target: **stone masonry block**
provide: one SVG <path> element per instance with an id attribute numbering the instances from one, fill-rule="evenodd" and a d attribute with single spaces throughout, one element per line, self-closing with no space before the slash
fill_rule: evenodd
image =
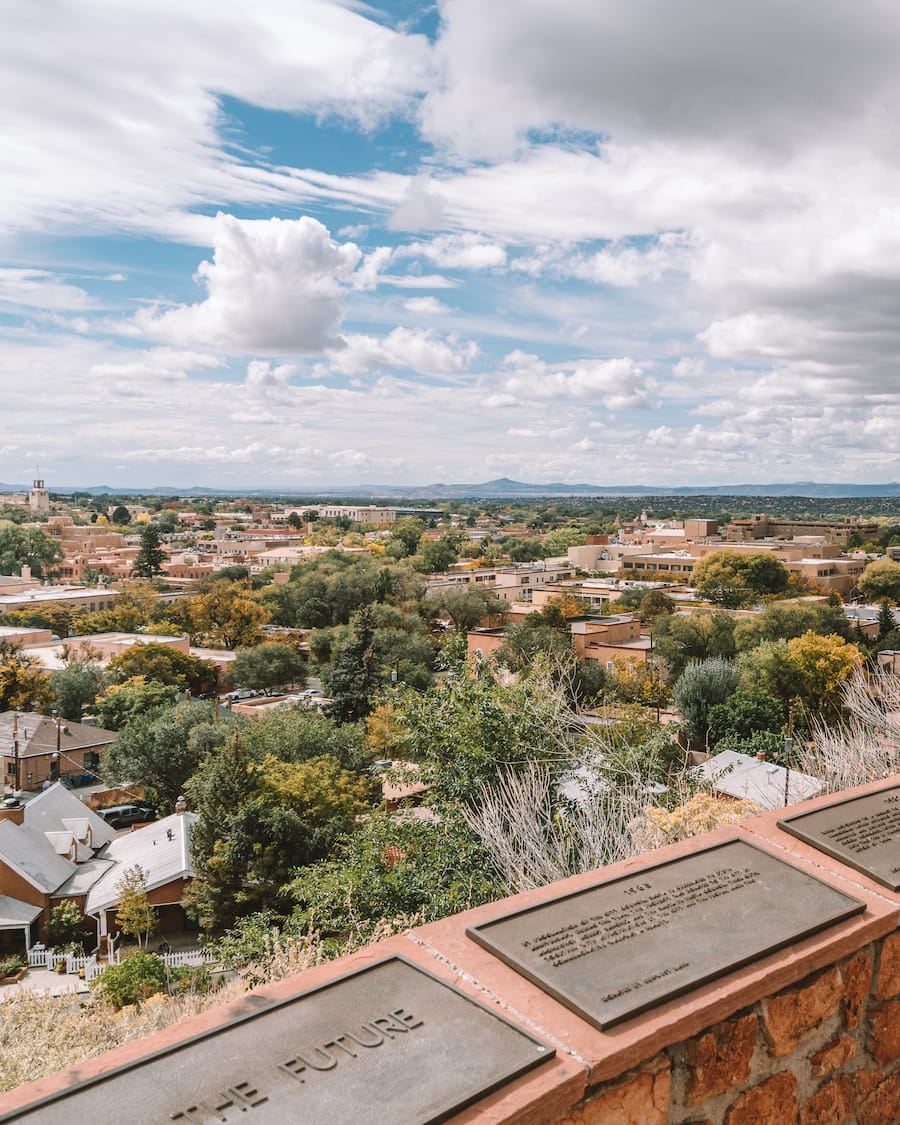
<path id="1" fill-rule="evenodd" d="M 871 1032 L 868 1042 L 869 1051 L 879 1064 L 884 1065 L 892 1062 L 900 1058 L 900 1000 L 885 1001 L 869 1012 Z"/>
<path id="2" fill-rule="evenodd" d="M 757 1039 L 758 1021 L 756 1014 L 750 1014 L 739 1019 L 722 1023 L 688 1042 L 685 1049 L 684 1059 L 687 1070 L 686 1095 L 687 1105 L 695 1105 L 707 1098 L 742 1085 L 749 1076 Z"/>
<path id="3" fill-rule="evenodd" d="M 614 1122 L 618 1125 L 666 1125 L 669 1114 L 671 1071 L 668 1062 L 661 1062 L 652 1070 L 646 1069 L 603 1089 L 583 1106 L 580 1117 L 573 1118 L 577 1125 L 609 1125 Z"/>
<path id="4" fill-rule="evenodd" d="M 811 1099 L 802 1107 L 800 1115 L 800 1125 L 842 1125 L 853 1117 L 860 1103 L 882 1079 L 879 1071 L 859 1071 L 852 1074 L 837 1076 L 823 1085 Z"/>
<path id="5" fill-rule="evenodd" d="M 863 949 L 844 966 L 842 973 L 844 989 L 844 1007 L 846 1028 L 852 1030 L 859 1026 L 863 1006 L 870 989 L 872 972 L 871 955 L 869 949 Z"/>
<path id="6" fill-rule="evenodd" d="M 885 937 L 881 950 L 877 983 L 874 993 L 876 999 L 889 999 L 900 994 L 900 931 Z"/>
<path id="7" fill-rule="evenodd" d="M 783 1071 L 741 1095 L 729 1110 L 725 1118 L 725 1125 L 795 1125 L 798 1117 L 797 1080 L 791 1072 Z"/>
<path id="8" fill-rule="evenodd" d="M 858 1047 L 857 1041 L 851 1036 L 844 1035 L 833 1041 L 814 1054 L 810 1059 L 812 1077 L 819 1077 L 838 1069 L 857 1053 Z"/>
<path id="9" fill-rule="evenodd" d="M 900 1119 L 900 1072 L 895 1071 L 877 1086 L 875 1090 L 864 1100 L 857 1112 L 858 1125 L 895 1125 Z"/>
<path id="10" fill-rule="evenodd" d="M 818 974 L 810 983 L 778 993 L 762 1002 L 763 1026 L 773 1056 L 781 1057 L 791 1053 L 803 1037 L 815 1029 L 838 1009 L 842 996 L 841 979 L 837 968 L 833 967 Z"/>

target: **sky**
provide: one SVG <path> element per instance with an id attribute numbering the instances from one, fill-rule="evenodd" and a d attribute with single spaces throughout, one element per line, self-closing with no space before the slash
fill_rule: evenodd
<path id="1" fill-rule="evenodd" d="M 385 0 L 368 5 L 338 0 L 5 0 L 0 18 L 0 482 L 27 482 L 37 471 L 49 486 L 325 488 L 329 485 L 480 482 L 504 475 L 521 481 L 663 486 L 794 481 L 874 483 L 897 480 L 900 425 L 900 6 L 892 0 L 640 0 L 437 0 Z"/>

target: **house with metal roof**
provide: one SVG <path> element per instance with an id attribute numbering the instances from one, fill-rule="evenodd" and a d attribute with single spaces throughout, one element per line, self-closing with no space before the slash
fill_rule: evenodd
<path id="1" fill-rule="evenodd" d="M 116 834 L 107 823 L 59 782 L 34 798 L 22 809 L 9 810 L 14 815 L 0 820 L 0 947 L 18 942 L 17 933 L 23 935 L 26 949 L 40 936 L 54 904 L 72 899 L 96 925 L 98 944 L 117 930 L 115 915 L 119 899 L 119 884 L 126 870 L 140 865 L 145 877 L 149 900 L 156 907 L 161 931 L 183 930 L 186 920 L 180 904 L 186 887 L 193 875 L 190 853 L 190 832 L 197 814 L 183 812 L 129 833 Z"/>

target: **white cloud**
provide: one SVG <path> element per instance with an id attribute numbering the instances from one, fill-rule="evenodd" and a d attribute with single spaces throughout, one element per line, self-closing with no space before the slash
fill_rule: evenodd
<path id="1" fill-rule="evenodd" d="M 164 311 L 141 310 L 133 320 L 138 331 L 180 344 L 203 343 L 213 347 L 270 354 L 320 351 L 337 343 L 335 335 L 344 313 L 343 293 L 361 256 L 354 243 L 336 244 L 322 224 L 306 216 L 297 220 L 242 220 L 221 213 L 216 217 L 214 259 L 200 263 L 197 279 L 207 288 L 207 298 L 198 304 L 184 305 Z"/>
<path id="2" fill-rule="evenodd" d="M 472 233 L 465 233 L 456 235 L 441 235 L 426 243 L 418 242 L 399 247 L 395 253 L 395 257 L 423 257 L 443 268 L 479 270 L 501 267 L 506 263 L 506 252 L 504 247 Z"/>
<path id="3" fill-rule="evenodd" d="M 0 303 L 48 310 L 75 311 L 89 309 L 94 303 L 84 290 L 68 283 L 47 271 L 31 269 L 2 268 L 0 272 Z"/>
<path id="4" fill-rule="evenodd" d="M 440 226 L 444 212 L 444 202 L 439 192 L 434 189 L 430 180 L 425 177 L 417 177 L 409 180 L 405 193 L 393 212 L 388 223 L 391 230 L 412 230 L 431 229 Z"/>
<path id="5" fill-rule="evenodd" d="M 329 362 L 331 369 L 347 375 L 360 375 L 377 368 L 409 368 L 424 374 L 451 375 L 463 372 L 478 354 L 478 347 L 472 342 L 462 343 L 452 338 L 443 339 L 430 332 L 397 327 L 381 339 L 363 335 L 347 335 L 345 347 L 332 353 Z"/>
<path id="6" fill-rule="evenodd" d="M 650 407 L 646 377 L 641 367 L 628 357 L 605 360 L 587 360 L 551 367 L 535 356 L 515 351 L 504 359 L 504 368 L 510 373 L 503 376 L 502 385 L 505 391 L 519 398 L 530 399 L 578 399 L 599 403 L 611 410 L 635 408 L 646 409 Z"/>
<path id="7" fill-rule="evenodd" d="M 433 296 L 427 296 L 423 297 L 415 297 L 407 299 L 403 304 L 404 308 L 411 313 L 425 315 L 437 315 L 450 311 L 449 306 L 443 303 Z"/>
<path id="8" fill-rule="evenodd" d="M 9 0 L 4 9 L 4 33 L 0 41 L 0 97 L 4 106 L 4 158 L 0 172 L 0 212 L 6 227 L 18 228 L 82 222 L 135 229 L 176 230 L 181 216 L 199 205 L 232 201 L 269 202 L 302 196 L 289 171 L 253 166 L 253 156 L 222 140 L 230 131 L 217 100 L 224 95 L 263 108 L 324 114 L 337 112 L 368 126 L 392 112 L 404 112 L 429 80 L 432 52 L 425 38 L 396 32 L 348 4 L 319 0 L 272 0 L 253 6 L 241 0 L 131 0 L 124 6 L 59 0 L 49 12 L 27 0 Z"/>
<path id="9" fill-rule="evenodd" d="M 255 360 L 248 363 L 245 386 L 255 388 L 283 387 L 297 371 L 296 366 L 291 364 L 282 364 L 273 367 L 269 362 Z"/>

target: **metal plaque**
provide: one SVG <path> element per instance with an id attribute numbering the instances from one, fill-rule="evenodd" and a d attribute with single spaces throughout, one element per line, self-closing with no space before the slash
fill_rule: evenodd
<path id="1" fill-rule="evenodd" d="M 759 958 L 783 946 L 864 910 L 864 904 L 748 842 L 734 839 L 470 928 L 467 935 L 591 1024 L 602 1030 Z"/>
<path id="2" fill-rule="evenodd" d="M 894 891 L 900 891 L 900 785 L 879 792 L 845 800 L 815 811 L 779 820 L 778 826 L 792 835 L 837 860 L 861 872 Z"/>
<path id="3" fill-rule="evenodd" d="M 282 1125 L 286 1122 L 358 1125 L 362 1122 L 383 1119 L 408 1125 L 439 1122 L 553 1056 L 554 1050 L 464 994 L 402 958 L 394 956 L 291 999 L 273 1005 L 4 1117 L 0 1120 L 47 1125 L 88 1121 L 92 1125 L 240 1122 L 244 1125 Z"/>

